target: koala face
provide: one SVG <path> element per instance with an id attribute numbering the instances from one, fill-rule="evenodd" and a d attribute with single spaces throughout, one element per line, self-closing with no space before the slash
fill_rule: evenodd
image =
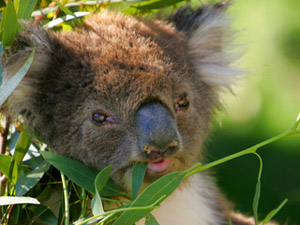
<path id="1" fill-rule="evenodd" d="M 228 67 L 231 62 L 230 58 L 224 51 L 228 26 L 228 21 L 225 15 L 223 6 L 217 5 L 213 7 L 203 6 L 194 11 L 189 8 L 178 11 L 168 22 L 140 20 L 122 15 L 108 12 L 90 17 L 83 26 L 74 31 L 55 33 L 27 24 L 23 24 L 24 32 L 20 34 L 13 46 L 5 52 L 2 58 L 4 66 L 4 83 L 19 69 L 34 46 L 36 46 L 36 53 L 33 64 L 25 78 L 3 106 L 3 111 L 13 116 L 22 115 L 28 128 L 40 135 L 50 147 L 60 154 L 82 162 L 99 170 L 109 165 L 113 166 L 111 176 L 115 182 L 129 191 L 131 182 L 131 169 L 134 162 L 149 162 L 145 180 L 150 182 L 167 173 L 188 168 L 199 161 L 203 141 L 209 128 L 209 122 L 215 108 L 218 104 L 218 91 L 229 86 L 236 72 Z"/>

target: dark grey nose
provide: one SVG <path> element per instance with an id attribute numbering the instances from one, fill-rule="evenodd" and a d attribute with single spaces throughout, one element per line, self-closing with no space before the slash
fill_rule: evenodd
<path id="1" fill-rule="evenodd" d="M 146 156 L 151 158 L 154 160 L 162 157 L 166 158 L 171 156 L 176 153 L 179 149 L 180 144 L 179 141 L 179 136 L 177 130 L 176 125 L 171 113 L 165 106 L 160 103 L 150 103 L 143 106 L 137 111 L 136 116 L 136 122 L 138 139 L 138 143 L 141 150 L 144 151 Z"/>

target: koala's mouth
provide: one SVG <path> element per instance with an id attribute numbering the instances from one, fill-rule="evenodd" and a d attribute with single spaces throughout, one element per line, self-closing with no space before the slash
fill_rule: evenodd
<path id="1" fill-rule="evenodd" d="M 149 172 L 156 173 L 157 173 L 163 172 L 168 169 L 171 164 L 172 160 L 173 159 L 167 158 L 169 159 L 162 159 L 158 161 L 149 162 L 148 164 L 148 168 Z"/>

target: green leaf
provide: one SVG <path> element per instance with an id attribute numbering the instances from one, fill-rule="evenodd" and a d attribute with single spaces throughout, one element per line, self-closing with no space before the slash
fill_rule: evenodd
<path id="1" fill-rule="evenodd" d="M 20 205 L 15 205 L 13 208 L 12 212 L 10 216 L 9 224 L 14 224 L 12 225 L 17 224 L 18 224 L 18 222 L 20 214 Z"/>
<path id="2" fill-rule="evenodd" d="M 75 183 L 93 194 L 95 194 L 95 192 L 94 181 L 97 175 L 97 170 L 91 168 L 83 164 L 65 157 L 56 154 L 51 152 L 43 151 L 41 153 L 44 159 L 59 170 L 70 179 Z"/>
<path id="3" fill-rule="evenodd" d="M 13 161 L 14 159 L 16 164 L 17 162 L 17 166 L 20 167 L 22 161 L 25 155 L 28 151 L 31 144 L 31 140 L 30 136 L 26 130 L 24 128 L 21 132 L 21 133 L 16 144 L 15 151 L 13 155 Z"/>
<path id="4" fill-rule="evenodd" d="M 11 180 L 12 183 L 15 184 L 17 183 L 19 170 L 21 163 L 31 144 L 31 139 L 29 135 L 25 129 L 23 129 L 19 137 L 17 142 L 10 166 L 9 174 L 8 179 Z"/>
<path id="5" fill-rule="evenodd" d="M 152 214 L 150 214 L 146 216 L 145 225 L 159 225 L 159 224 L 155 218 Z"/>
<path id="6" fill-rule="evenodd" d="M 166 175 L 162 177 L 150 185 L 139 195 L 137 199 L 133 201 L 130 205 L 130 207 L 138 207 L 147 206 L 152 204 L 163 197 L 168 197 L 177 187 L 180 184 L 186 173 L 187 172 L 175 172 Z M 123 212 L 119 218 L 112 225 L 132 225 L 137 221 L 148 215 L 153 209 L 146 209 L 144 210 L 138 210 L 127 211 Z"/>
<path id="7" fill-rule="evenodd" d="M 10 46 L 14 41 L 19 29 L 20 29 L 20 25 L 18 24 L 16 12 L 14 6 L 14 5 L 11 0 L 8 0 L 8 3 L 6 8 L 4 9 L 2 17 L 3 21 L 2 26 L 4 26 L 0 28 L 3 28 L 2 41 L 4 50 L 7 46 Z"/>
<path id="8" fill-rule="evenodd" d="M 9 171 L 12 158 L 11 156 L 4 155 L 0 155 L 0 170 L 7 178 L 9 175 Z"/>
<path id="9" fill-rule="evenodd" d="M 104 211 L 99 191 L 103 189 L 109 178 L 109 174 L 111 169 L 111 166 L 108 166 L 99 172 L 98 175 L 97 175 L 94 183 L 96 192 L 94 197 L 92 200 L 92 211 L 94 216 L 104 213 Z"/>
<path id="10" fill-rule="evenodd" d="M 145 173 L 147 168 L 147 163 L 135 163 L 133 164 L 132 179 L 132 199 L 135 200 L 139 192 L 143 182 Z"/>
<path id="11" fill-rule="evenodd" d="M 140 3 L 135 4 L 130 6 L 130 7 L 124 9 L 122 12 L 130 15 L 139 13 L 144 12 L 149 12 L 170 6 L 180 2 L 184 1 L 186 0 L 150 0 L 152 1 L 147 1 Z"/>
<path id="12" fill-rule="evenodd" d="M 256 221 L 257 225 L 258 223 L 258 208 L 260 196 L 261 187 L 261 183 L 259 179 L 256 185 L 256 189 L 254 198 L 253 203 L 253 209 L 254 217 Z"/>
<path id="13" fill-rule="evenodd" d="M 24 197 L 8 196 L 10 197 L 4 196 L 5 197 L 1 196 L 0 196 L 0 206 L 6 205 L 21 204 L 40 204 L 38 200 L 34 198 L 30 197 Z"/>
<path id="14" fill-rule="evenodd" d="M 30 18 L 35 6 L 37 2 L 37 0 L 32 0 L 28 1 L 24 0 L 21 0 L 19 4 L 19 7 L 17 13 L 17 18 L 20 19 L 25 19 L 25 20 Z"/>
<path id="15" fill-rule="evenodd" d="M 44 161 L 42 161 L 41 164 L 36 167 L 36 168 L 29 172 L 24 174 L 24 175 L 19 177 L 16 184 L 16 196 L 21 196 L 27 193 L 31 188 L 35 186 L 42 177 L 46 171 L 50 168 L 50 164 L 48 162 Z"/>
<path id="16" fill-rule="evenodd" d="M 254 154 L 258 157 L 260 164 L 260 166 L 258 176 L 258 180 L 256 185 L 256 189 L 255 193 L 252 208 L 253 206 L 253 211 L 255 223 L 255 225 L 258 225 L 258 207 L 260 198 L 261 188 L 261 177 L 263 165 L 262 159 L 261 159 L 260 155 L 255 152 L 252 154 Z"/>
<path id="17" fill-rule="evenodd" d="M 2 83 L 2 62 L 0 59 L 0 87 Z M 1 41 L 0 43 L 0 55 L 1 55 L 3 51 L 3 46 Z"/>
<path id="18" fill-rule="evenodd" d="M 58 221 L 57 217 L 54 214 L 48 207 L 41 205 L 32 205 L 28 207 L 30 211 L 32 211 L 35 216 L 41 221 L 46 224 L 51 225 L 55 225 L 59 224 Z"/>
<path id="19" fill-rule="evenodd" d="M 0 106 L 3 104 L 8 97 L 14 90 L 19 84 L 26 74 L 30 67 L 32 63 L 34 57 L 35 51 L 35 47 L 27 60 L 25 63 L 11 79 L 6 83 L 4 87 L 0 88 Z M 3 44 L 4 46 L 4 42 L 3 40 Z"/>
<path id="20" fill-rule="evenodd" d="M 61 9 L 64 13 L 68 15 L 68 14 L 71 15 L 75 16 L 73 12 L 66 7 L 57 0 L 53 0 Z"/>
<path id="21" fill-rule="evenodd" d="M 42 151 L 41 153 L 44 159 L 59 170 L 75 183 L 77 184 L 88 191 L 93 194 L 95 194 L 95 190 L 94 181 L 98 173 L 98 171 L 85 165 L 81 163 L 62 156 L 58 155 L 57 154 L 45 151 Z M 108 196 L 112 195 L 119 194 L 120 192 L 119 188 L 115 185 L 111 179 L 110 179 L 100 193 L 100 194 L 104 196 Z M 103 190 L 104 194 L 101 194 Z"/>
<path id="22" fill-rule="evenodd" d="M 262 225 L 266 224 L 267 223 L 280 211 L 283 206 L 287 203 L 288 199 L 285 199 L 277 208 L 272 210 L 265 218 L 262 223 Z"/>

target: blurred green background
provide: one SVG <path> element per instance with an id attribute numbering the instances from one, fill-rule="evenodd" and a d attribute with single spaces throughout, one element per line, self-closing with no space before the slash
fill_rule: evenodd
<path id="1" fill-rule="evenodd" d="M 218 118 L 222 122 L 216 121 L 212 134 L 206 144 L 209 154 L 207 158 L 211 161 L 239 151 L 278 134 L 288 129 L 292 126 L 300 112 L 300 0 L 238 0 L 229 10 L 234 20 L 234 28 L 238 30 L 237 47 L 245 52 L 239 63 L 247 72 L 246 76 L 238 82 L 234 90 L 235 96 L 228 94 L 224 95 L 224 103 L 227 109 L 227 113 L 219 113 Z M 262 186 L 261 199 L 259 207 L 259 213 L 261 220 L 269 212 L 280 204 L 285 198 L 289 200 L 287 204 L 274 219 L 282 224 L 286 222 L 290 224 L 300 224 L 300 135 L 295 135 L 261 148 L 258 152 L 262 156 L 264 164 L 262 178 Z M 237 209 L 252 216 L 252 205 L 259 165 L 258 159 L 254 156 L 246 156 L 219 166 L 214 169 L 222 191 L 235 205 Z"/>

